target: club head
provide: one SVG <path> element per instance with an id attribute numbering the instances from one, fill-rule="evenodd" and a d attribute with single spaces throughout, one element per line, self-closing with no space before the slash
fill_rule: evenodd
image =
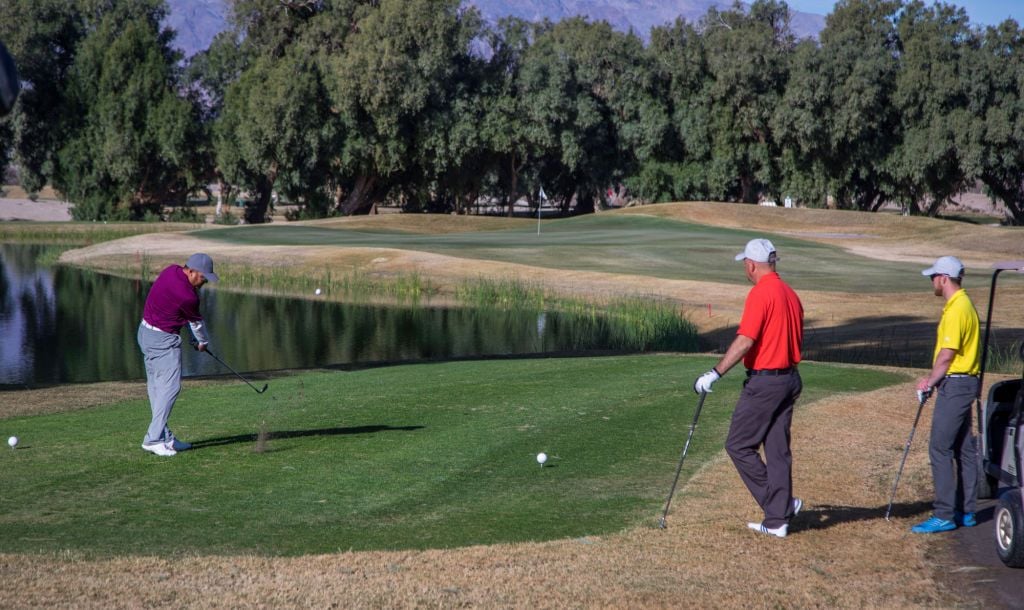
<path id="1" fill-rule="evenodd" d="M 265 392 L 268 388 L 268 384 L 264 384 L 261 390 L 256 391 L 261 394 Z"/>
<path id="2" fill-rule="evenodd" d="M 665 529 L 667 528 L 666 519 L 663 517 L 659 519 L 659 523 L 658 525 L 659 529 Z"/>

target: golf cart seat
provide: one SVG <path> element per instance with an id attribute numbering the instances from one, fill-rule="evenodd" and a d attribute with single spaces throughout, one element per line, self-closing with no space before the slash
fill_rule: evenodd
<path id="1" fill-rule="evenodd" d="M 981 487 L 987 486 L 988 494 L 984 497 L 992 497 L 1000 485 L 1011 486 L 1019 486 L 1020 482 L 1015 457 L 1017 431 L 1021 425 L 1021 412 L 1024 399 L 1024 380 L 1014 379 L 993 384 L 983 408 L 984 427 L 985 433 L 981 438 L 981 453 L 983 458 L 985 481 L 979 481 Z"/>

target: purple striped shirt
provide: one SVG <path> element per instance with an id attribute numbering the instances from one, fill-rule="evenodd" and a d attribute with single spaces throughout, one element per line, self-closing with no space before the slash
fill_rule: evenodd
<path id="1" fill-rule="evenodd" d="M 182 266 L 172 264 L 161 272 L 154 283 L 146 299 L 143 315 L 145 321 L 165 332 L 177 335 L 185 324 L 202 320 L 199 308 L 199 293 L 189 282 Z"/>

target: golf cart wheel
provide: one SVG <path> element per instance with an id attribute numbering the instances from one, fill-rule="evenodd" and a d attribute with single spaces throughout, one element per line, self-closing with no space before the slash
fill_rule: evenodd
<path id="1" fill-rule="evenodd" d="M 997 553 L 1004 564 L 1010 567 L 1019 568 L 1024 567 L 1024 511 L 1021 504 L 1021 490 L 1013 490 L 1003 495 L 996 508 L 995 515 L 995 533 Z"/>

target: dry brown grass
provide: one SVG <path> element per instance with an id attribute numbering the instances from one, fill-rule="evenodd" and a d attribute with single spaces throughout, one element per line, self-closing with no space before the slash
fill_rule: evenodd
<path id="1" fill-rule="evenodd" d="M 666 530 L 655 529 L 656 514 L 647 525 L 609 536 L 538 543 L 423 551 L 341 553 L 297 558 L 219 557 L 196 556 L 168 558 L 153 556 L 90 561 L 73 556 L 0 555 L 0 607 L 519 607 L 523 608 L 626 607 L 895 608 L 977 606 L 932 557 L 943 550 L 944 539 L 910 535 L 908 525 L 926 509 L 930 490 L 926 453 L 919 444 L 908 460 L 898 500 L 897 519 L 887 523 L 883 518 L 891 481 L 915 408 L 912 385 L 858 395 L 837 396 L 797 408 L 793 431 L 795 493 L 805 498 L 805 510 L 795 519 L 790 537 L 780 540 L 748 532 L 744 522 L 759 519 L 758 511 L 724 454 L 713 460 L 677 492 Z M 732 408 L 709 401 L 705 408 Z M 926 414 L 920 429 L 929 427 Z"/>

